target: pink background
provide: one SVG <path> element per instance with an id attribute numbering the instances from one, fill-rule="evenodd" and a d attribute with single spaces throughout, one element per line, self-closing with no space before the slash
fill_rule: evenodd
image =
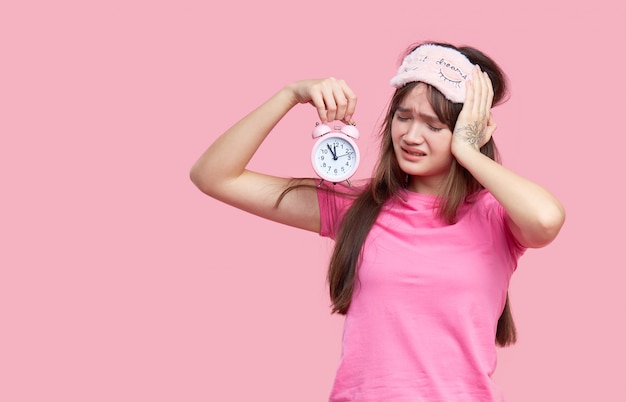
<path id="1" fill-rule="evenodd" d="M 492 55 L 510 76 L 512 99 L 494 111 L 499 127 L 495 135 L 507 166 L 551 189 L 564 202 L 569 216 L 560 237 L 548 248 L 529 251 L 522 259 L 510 291 L 521 339 L 515 347 L 501 351 L 496 378 L 510 402 L 547 401 L 624 401 L 625 326 L 624 322 L 626 267 L 623 259 L 625 218 L 621 186 L 626 138 L 623 126 L 624 24 L 612 1 L 437 2 L 287 1 L 243 2 L 175 1 L 20 1 L 4 1 L 0 7 L 0 186 L 0 401 L 325 401 L 339 357 L 342 319 L 329 313 L 324 274 L 331 244 L 316 235 L 264 221 L 204 197 L 187 179 L 190 166 L 209 143 L 237 119 L 291 80 L 332 75 L 346 79 L 360 97 L 356 118 L 362 133 L 360 143 L 365 159 L 359 174 L 367 177 L 377 151 L 372 137 L 391 92 L 388 83 L 401 53 L 412 41 L 432 39 L 473 45 Z M 291 176 L 312 176 L 309 158 L 314 109 L 301 105 L 282 122 L 253 161 L 253 168 Z"/>

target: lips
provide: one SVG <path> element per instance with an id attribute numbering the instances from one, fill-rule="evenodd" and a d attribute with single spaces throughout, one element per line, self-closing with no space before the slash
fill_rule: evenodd
<path id="1" fill-rule="evenodd" d="M 420 157 L 426 156 L 426 153 L 418 149 L 414 149 L 402 148 L 403 151 L 407 154 L 411 156 Z"/>

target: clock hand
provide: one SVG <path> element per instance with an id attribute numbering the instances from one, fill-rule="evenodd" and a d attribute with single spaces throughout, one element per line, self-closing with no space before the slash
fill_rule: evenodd
<path id="1" fill-rule="evenodd" d="M 349 152 L 349 151 L 345 153 L 345 154 L 337 156 L 337 158 L 338 158 L 351 155 L 353 154 L 353 152 Z"/>
<path id="2" fill-rule="evenodd" d="M 327 144 L 327 146 L 333 157 L 333 160 L 337 160 L 338 158 L 335 151 L 333 151 L 333 150 L 330 146 L 330 144 Z"/>

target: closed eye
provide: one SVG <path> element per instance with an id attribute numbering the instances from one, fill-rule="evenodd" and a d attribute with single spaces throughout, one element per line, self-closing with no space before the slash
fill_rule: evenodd
<path id="1" fill-rule="evenodd" d="M 428 125 L 428 126 L 431 131 L 438 132 L 444 129 L 442 128 L 433 126 L 429 124 Z"/>
<path id="2" fill-rule="evenodd" d="M 412 118 L 408 117 L 402 116 L 398 114 L 396 114 L 395 117 L 398 121 L 402 121 L 402 122 L 410 120 Z"/>

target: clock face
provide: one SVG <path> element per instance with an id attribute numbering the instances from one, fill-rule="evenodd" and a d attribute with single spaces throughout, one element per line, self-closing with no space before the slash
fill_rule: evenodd
<path id="1" fill-rule="evenodd" d="M 312 164 L 317 174 L 324 179 L 333 182 L 338 182 L 346 180 L 352 176 L 358 167 L 360 157 L 358 148 L 355 142 L 348 137 L 342 134 L 328 134 L 319 138 L 315 144 L 312 151 Z"/>

